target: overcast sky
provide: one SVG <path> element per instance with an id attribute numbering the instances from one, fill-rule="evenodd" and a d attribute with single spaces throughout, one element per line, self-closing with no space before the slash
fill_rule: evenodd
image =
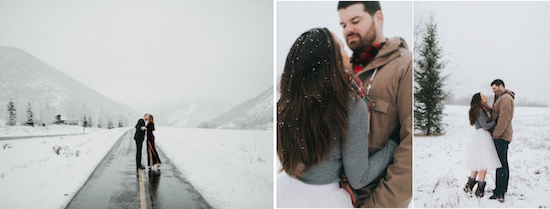
<path id="1" fill-rule="evenodd" d="M 430 11 L 434 12 L 441 44 L 446 53 L 445 59 L 449 61 L 445 73 L 451 73 L 449 90 L 453 91 L 459 96 L 470 96 L 477 92 L 481 92 L 493 96 L 489 85 L 494 79 L 499 78 L 505 82 L 506 87 L 516 93 L 516 100 L 526 99 L 532 101 L 547 101 L 550 105 L 550 96 L 548 82 L 550 75 L 550 59 L 548 50 L 550 46 L 550 2 L 414 2 L 415 17 Z"/>
<path id="2" fill-rule="evenodd" d="M 71 0 L 30 1 L 26 0 L 0 0 L 0 46 L 16 47 L 26 51 L 48 64 L 106 96 L 128 105 L 141 112 L 149 112 L 185 101 L 203 100 L 222 101 L 235 105 L 252 97 L 273 85 L 273 4 L 272 0 L 190 1 L 168 0 L 155 1 L 137 0 L 101 0 L 97 1 Z"/>
<path id="3" fill-rule="evenodd" d="M 304 32 L 312 28 L 319 27 L 325 27 L 332 31 L 343 41 L 343 31 L 340 25 L 339 14 L 337 10 L 338 1 L 326 1 L 320 2 L 316 1 L 300 2 L 293 2 L 281 1 L 276 3 L 277 10 L 276 13 L 276 36 L 277 34 L 276 71 L 277 81 L 278 83 L 284 67 L 284 63 L 291 46 L 298 37 Z M 413 3 L 409 1 L 407 2 L 381 2 L 381 8 L 384 15 L 384 22 L 383 29 L 384 36 L 389 37 L 399 36 L 404 38 L 412 52 L 413 22 Z M 349 55 L 353 55 L 347 45 L 345 47 Z"/>

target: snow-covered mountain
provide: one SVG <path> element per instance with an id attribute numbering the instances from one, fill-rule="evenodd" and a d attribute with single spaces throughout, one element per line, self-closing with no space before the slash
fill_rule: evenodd
<path id="1" fill-rule="evenodd" d="M 273 86 L 268 88 L 256 96 L 238 105 L 231 110 L 215 118 L 209 122 L 219 128 L 224 129 L 273 129 L 273 113 L 274 109 L 273 98 Z"/>
<path id="2" fill-rule="evenodd" d="M 219 102 L 183 102 L 181 104 L 163 111 L 157 115 L 155 115 L 155 122 L 160 125 L 166 126 L 187 127 L 199 127 L 202 123 L 207 122 L 216 117 L 228 111 L 235 106 Z"/>
<path id="3" fill-rule="evenodd" d="M 0 116 L 3 120 L 7 118 L 7 105 L 10 101 L 14 101 L 19 123 L 27 119 L 27 112 L 28 104 L 30 103 L 34 116 L 35 120 L 43 121 L 47 124 L 53 122 L 55 115 L 59 114 L 70 120 L 82 120 L 84 114 L 92 119 L 93 125 L 96 126 L 100 120 L 105 126 L 110 119 L 116 126 L 121 119 L 125 126 L 133 124 L 135 118 L 141 117 L 136 111 L 129 107 L 105 96 L 73 79 L 28 53 L 20 49 L 8 47 L 0 47 Z"/>

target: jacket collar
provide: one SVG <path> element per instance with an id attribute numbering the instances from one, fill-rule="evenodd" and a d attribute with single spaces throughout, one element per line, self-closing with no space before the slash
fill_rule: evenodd
<path id="1" fill-rule="evenodd" d="M 408 47 L 406 43 L 403 38 L 399 37 L 394 37 L 390 39 L 386 38 L 386 43 L 380 50 L 376 56 L 362 71 L 358 73 L 358 75 L 363 73 L 385 65 L 393 60 L 398 57 L 402 55 L 400 51 L 398 50 L 401 48 L 408 49 Z"/>
<path id="2" fill-rule="evenodd" d="M 504 95 L 504 94 L 508 94 L 513 98 L 511 99 L 515 99 L 515 93 L 513 91 L 506 89 L 500 94 L 499 94 L 497 98 L 495 99 L 498 99 Z"/>

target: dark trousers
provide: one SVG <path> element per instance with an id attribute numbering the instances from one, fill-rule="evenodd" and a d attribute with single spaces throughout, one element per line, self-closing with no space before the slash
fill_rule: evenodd
<path id="1" fill-rule="evenodd" d="M 508 145 L 509 147 L 510 142 L 502 139 L 498 139 L 494 140 L 495 145 L 498 156 L 503 167 L 496 169 L 496 183 L 495 181 L 496 187 L 494 193 L 494 194 L 499 195 L 503 195 L 507 192 L 509 177 L 509 169 L 507 157 Z"/>
<path id="2" fill-rule="evenodd" d="M 137 150 L 136 155 L 136 166 L 140 166 L 141 164 L 142 151 L 143 143 L 144 139 L 134 139 L 136 143 Z"/>

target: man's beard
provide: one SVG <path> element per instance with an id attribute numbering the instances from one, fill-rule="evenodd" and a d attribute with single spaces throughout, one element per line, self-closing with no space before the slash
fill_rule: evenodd
<path id="1" fill-rule="evenodd" d="M 500 89 L 496 89 L 498 90 L 494 91 L 495 98 L 497 98 L 501 95 L 503 91 L 500 90 Z M 496 100 L 495 101 L 496 103 Z"/>
<path id="2" fill-rule="evenodd" d="M 361 35 L 356 33 L 348 34 L 348 36 L 353 35 L 357 35 L 359 38 L 358 42 L 354 42 L 354 43 L 347 42 L 348 46 L 354 53 L 358 53 L 363 52 L 370 46 L 372 46 L 376 38 L 376 29 L 374 25 L 374 21 L 373 19 L 371 26 L 367 32 L 368 33 L 364 36 Z"/>

